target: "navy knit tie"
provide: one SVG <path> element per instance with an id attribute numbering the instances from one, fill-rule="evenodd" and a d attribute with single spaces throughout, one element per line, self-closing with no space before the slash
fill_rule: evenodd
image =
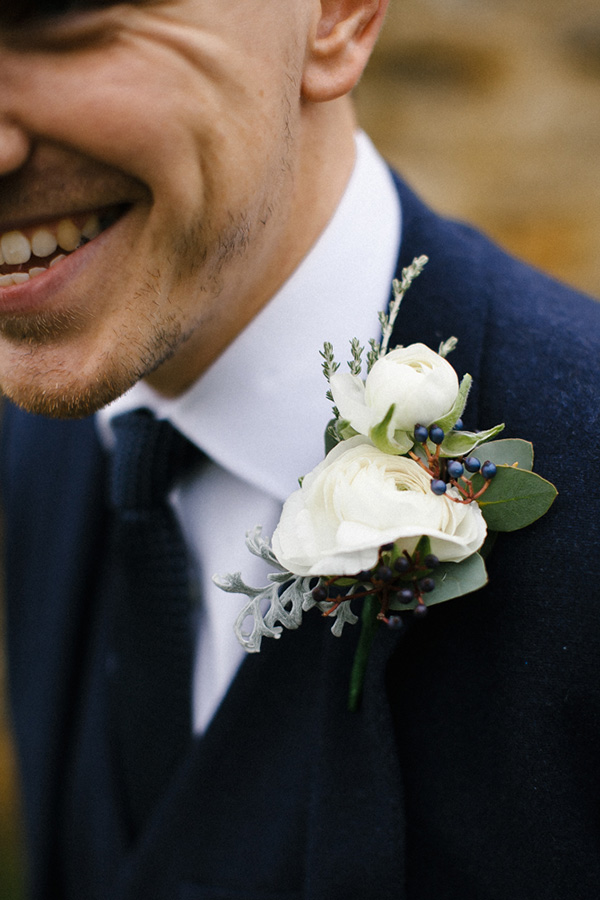
<path id="1" fill-rule="evenodd" d="M 167 421 L 157 419 L 144 408 L 117 417 L 112 421 L 116 442 L 112 458 L 109 489 L 113 520 L 106 588 L 111 612 L 111 665 L 109 669 L 109 704 L 118 771 L 134 836 L 140 830 L 167 785 L 191 738 L 191 703 L 190 694 L 192 649 L 190 589 L 187 554 L 181 531 L 167 499 L 173 484 L 202 454 Z"/>

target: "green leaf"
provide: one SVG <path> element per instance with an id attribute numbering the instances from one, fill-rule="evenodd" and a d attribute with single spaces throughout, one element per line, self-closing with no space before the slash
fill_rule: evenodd
<path id="1" fill-rule="evenodd" d="M 377 425 L 373 427 L 370 431 L 369 437 L 375 446 L 382 451 L 388 453 L 395 453 L 394 449 L 390 443 L 387 434 L 388 427 L 393 415 L 395 408 L 395 404 L 392 404 L 383 420 Z"/>
<path id="2" fill-rule="evenodd" d="M 414 557 L 417 553 L 420 560 L 421 560 L 426 556 L 431 553 L 431 541 L 429 535 L 423 535 L 419 540 L 413 552 Z"/>
<path id="3" fill-rule="evenodd" d="M 358 434 L 352 427 L 347 419 L 336 418 L 332 418 L 326 427 L 324 436 L 325 444 L 325 456 L 340 442 Z"/>
<path id="4" fill-rule="evenodd" d="M 392 404 L 383 420 L 377 425 L 370 429 L 369 438 L 378 449 L 385 453 L 395 455 L 399 455 L 407 452 L 413 446 L 413 438 L 406 432 L 400 431 L 396 431 L 392 440 L 388 436 L 388 428 L 395 410 L 395 404 Z"/>
<path id="5" fill-rule="evenodd" d="M 472 376 L 466 373 L 461 382 L 455 402 L 451 410 L 441 419 L 435 422 L 446 432 L 449 432 L 464 412 L 468 396 L 472 383 Z"/>
<path id="6" fill-rule="evenodd" d="M 556 497 L 558 492 L 552 484 L 535 473 L 522 469 L 505 466 L 499 466 L 496 474 L 483 495 L 477 500 L 489 529 L 495 531 L 513 531 L 527 526 L 546 513 Z M 473 475 L 472 484 L 476 493 L 485 483 L 481 474 Z"/>
<path id="7" fill-rule="evenodd" d="M 349 421 L 344 419 L 338 419 L 337 430 L 341 440 L 346 440 L 357 435 L 358 433 L 351 425 Z"/>
<path id="8" fill-rule="evenodd" d="M 397 455 L 402 455 L 407 453 L 412 448 L 414 441 L 414 435 L 402 430 L 396 430 L 393 437 L 392 446 L 395 448 L 393 452 Z"/>
<path id="9" fill-rule="evenodd" d="M 377 614 L 379 610 L 379 605 L 375 597 L 367 597 L 363 605 L 361 620 L 361 630 L 358 645 L 355 654 L 350 679 L 348 702 L 348 707 L 351 712 L 357 711 L 361 698 L 364 679 L 371 647 L 378 627 L 380 623 L 377 619 Z"/>
<path id="10" fill-rule="evenodd" d="M 337 430 L 337 419 L 331 419 L 326 427 L 324 438 L 325 438 L 325 456 L 340 442 L 341 438 Z"/>
<path id="11" fill-rule="evenodd" d="M 434 605 L 466 594 L 482 588 L 487 583 L 488 579 L 484 561 L 480 554 L 476 553 L 459 563 L 442 563 L 434 570 L 433 575 L 436 585 L 435 589 L 425 596 L 427 606 Z M 409 604 L 403 604 L 393 600 L 390 604 L 391 609 L 404 610 L 416 607 L 416 600 Z"/>
<path id="12" fill-rule="evenodd" d="M 487 442 L 482 448 L 481 461 L 488 460 L 499 466 L 513 466 L 516 462 L 519 469 L 531 471 L 533 467 L 533 446 L 530 442 L 520 439 L 502 439 L 500 440 Z"/>
<path id="13" fill-rule="evenodd" d="M 498 536 L 498 532 L 488 530 L 486 537 L 483 544 L 478 551 L 484 560 L 485 561 L 487 559 L 495 544 Z"/>
<path id="14" fill-rule="evenodd" d="M 504 423 L 483 431 L 476 432 L 460 431 L 451 431 L 447 433 L 441 445 L 441 455 L 445 457 L 455 457 L 469 454 L 478 445 L 489 440 L 504 429 Z M 430 448 L 433 452 L 436 448 Z"/>

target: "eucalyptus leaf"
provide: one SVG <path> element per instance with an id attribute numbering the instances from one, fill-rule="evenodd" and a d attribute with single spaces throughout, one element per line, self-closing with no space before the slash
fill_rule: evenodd
<path id="1" fill-rule="evenodd" d="M 476 553 L 459 563 L 441 563 L 434 571 L 433 576 L 436 586 L 434 590 L 426 595 L 426 606 L 434 605 L 472 592 L 484 587 L 488 580 L 484 559 Z M 390 604 L 390 609 L 401 610 L 410 609 L 416 607 L 416 600 L 406 605 L 394 600 Z"/>
<path id="2" fill-rule="evenodd" d="M 496 474 L 483 495 L 477 500 L 489 529 L 493 531 L 513 531 L 527 526 L 546 513 L 556 497 L 558 492 L 552 484 L 535 473 L 523 469 L 506 466 L 499 466 Z M 479 491 L 485 482 L 481 474 L 473 475 L 472 484 L 475 492 Z"/>
<path id="3" fill-rule="evenodd" d="M 502 439 L 495 441 L 490 441 L 485 443 L 485 447 L 482 446 L 481 461 L 488 460 L 492 462 L 497 466 L 512 466 L 516 463 L 519 469 L 531 471 L 533 467 L 533 446 L 530 442 L 520 439 Z"/>
<path id="4" fill-rule="evenodd" d="M 440 448 L 442 457 L 455 457 L 469 454 L 477 446 L 489 440 L 504 429 L 504 423 L 483 431 L 476 432 L 460 431 L 449 431 L 445 436 Z"/>

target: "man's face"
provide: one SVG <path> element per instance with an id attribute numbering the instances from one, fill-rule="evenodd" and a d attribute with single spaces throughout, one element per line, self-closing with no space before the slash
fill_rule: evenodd
<path id="1" fill-rule="evenodd" d="M 257 311 L 285 274 L 286 259 L 292 263 L 290 224 L 297 191 L 301 119 L 300 82 L 311 3 L 300 0 L 161 0 L 103 7 L 44 19 L 37 30 L 29 21 L 0 33 L 0 386 L 10 396 L 30 409 L 53 415 L 82 415 L 107 403 L 144 375 L 168 393 L 184 389 Z"/>

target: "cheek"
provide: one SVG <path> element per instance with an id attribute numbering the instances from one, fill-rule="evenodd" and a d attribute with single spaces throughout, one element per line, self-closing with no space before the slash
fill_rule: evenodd
<path id="1" fill-rule="evenodd" d="M 175 175 L 183 168 L 183 159 L 187 162 L 186 178 L 191 192 L 197 189 L 198 166 L 189 165 L 194 159 L 195 143 L 189 98 L 182 96 L 182 87 L 169 86 L 150 68 L 139 61 L 122 63 L 120 59 L 113 60 L 109 57 L 101 63 L 93 60 L 84 68 L 83 86 L 81 71 L 76 62 L 58 61 L 52 66 L 31 66 L 21 85 L 21 95 L 28 101 L 19 105 L 28 111 L 22 118 L 31 131 L 126 172 L 151 186 Z"/>
<path id="2" fill-rule="evenodd" d="M 250 206 L 253 194 L 268 180 L 277 179 L 296 129 L 291 110 L 298 110 L 299 78 L 292 63 L 283 62 L 290 52 L 269 44 L 262 53 L 246 37 L 214 34 L 209 30 L 159 22 L 132 13 L 113 43 L 68 54 L 20 54 L 10 66 L 11 79 L 3 79 L 3 92 L 29 130 L 131 174 L 149 186 L 154 196 L 176 206 L 182 213 L 207 193 L 213 204 Z"/>

